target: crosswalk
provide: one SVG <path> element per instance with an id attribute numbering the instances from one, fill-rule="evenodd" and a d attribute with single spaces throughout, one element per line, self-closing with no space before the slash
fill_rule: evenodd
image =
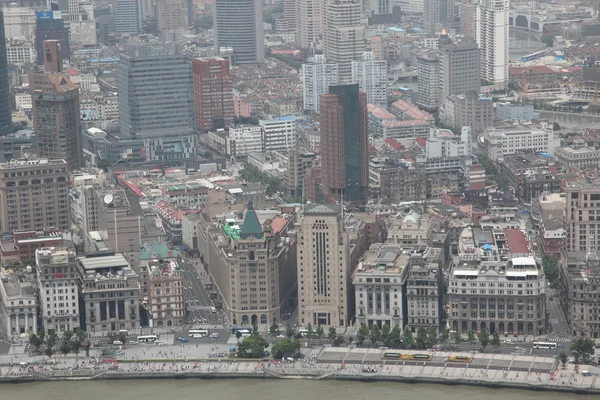
<path id="1" fill-rule="evenodd" d="M 198 325 L 194 325 L 191 329 L 225 329 L 224 325 L 220 324 L 196 324 Z"/>

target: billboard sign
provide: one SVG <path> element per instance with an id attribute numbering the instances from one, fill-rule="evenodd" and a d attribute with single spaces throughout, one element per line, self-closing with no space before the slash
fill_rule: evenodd
<path id="1" fill-rule="evenodd" d="M 61 11 L 36 11 L 36 19 L 39 20 L 43 20 L 60 19 L 62 18 Z"/>

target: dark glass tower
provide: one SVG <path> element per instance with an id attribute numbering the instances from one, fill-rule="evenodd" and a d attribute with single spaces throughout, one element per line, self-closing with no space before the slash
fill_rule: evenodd
<path id="1" fill-rule="evenodd" d="M 343 196 L 343 201 L 361 202 L 366 199 L 368 187 L 368 136 L 367 101 L 365 92 L 360 92 L 358 84 L 330 86 L 328 94 L 321 95 L 320 100 L 321 127 L 322 185 L 327 201 L 337 201 Z"/>
<path id="2" fill-rule="evenodd" d="M 8 72 L 7 58 L 6 43 L 4 25 L 4 19 L 2 11 L 0 11 L 0 136 L 10 133 L 12 124 L 10 92 Z"/>

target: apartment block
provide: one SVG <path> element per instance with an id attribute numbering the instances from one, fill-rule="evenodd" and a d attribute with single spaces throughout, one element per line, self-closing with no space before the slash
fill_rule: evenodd
<path id="1" fill-rule="evenodd" d="M 359 83 L 359 89 L 367 94 L 367 100 L 368 104 L 375 104 L 383 107 L 387 107 L 387 94 L 388 90 L 387 71 L 387 60 L 381 59 L 376 59 L 373 52 L 364 52 L 360 60 L 352 60 L 352 83 Z"/>
<path id="2" fill-rule="evenodd" d="M 328 92 L 329 87 L 338 84 L 338 64 L 327 63 L 324 55 L 314 55 L 307 64 L 302 64 L 301 75 L 301 79 L 303 83 L 303 109 L 312 111 L 319 112 L 320 108 L 320 96 Z"/>
<path id="3" fill-rule="evenodd" d="M 205 130 L 223 129 L 229 127 L 234 117 L 232 83 L 228 61 L 222 58 L 213 58 L 209 59 L 195 58 L 192 62 L 194 88 L 195 122 L 196 129 Z"/>
<path id="4" fill-rule="evenodd" d="M 262 152 L 284 151 L 288 151 L 296 147 L 297 133 L 297 127 L 296 118 L 293 116 L 286 116 L 265 120 L 259 120 L 259 124 L 262 129 L 262 133 L 263 137 L 262 142 L 263 147 Z"/>
<path id="5" fill-rule="evenodd" d="M 600 182 L 588 178 L 575 181 L 569 181 L 565 182 L 565 194 L 566 198 L 565 213 L 565 224 L 566 230 L 565 251 L 570 252 L 575 252 L 579 251 L 588 252 L 593 251 L 598 249 L 600 241 L 600 224 L 595 222 L 600 220 Z"/>

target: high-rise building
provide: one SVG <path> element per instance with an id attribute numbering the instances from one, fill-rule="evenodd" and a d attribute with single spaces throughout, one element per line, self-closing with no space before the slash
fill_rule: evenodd
<path id="1" fill-rule="evenodd" d="M 364 52 L 360 61 L 352 61 L 352 77 L 353 83 L 359 83 L 359 89 L 367 94 L 367 102 L 370 104 L 375 104 L 383 107 L 387 107 L 387 61 L 376 59 L 373 52 Z"/>
<path id="2" fill-rule="evenodd" d="M 83 166 L 81 138 L 81 127 L 79 95 L 79 87 L 70 80 L 68 74 L 62 72 L 62 63 L 60 47 L 60 40 L 49 40 L 43 42 L 44 50 L 44 56 L 42 60 L 44 64 L 45 74 L 32 74 L 29 78 L 29 84 L 32 101 L 33 123 L 36 134 L 36 141 L 37 155 L 51 159 L 64 159 L 72 170 Z"/>
<path id="3" fill-rule="evenodd" d="M 221 49 L 231 49 L 233 53 L 233 64 L 256 63 L 264 63 L 264 57 L 263 0 L 216 0 L 213 4 L 213 16 L 215 36 L 215 51 L 219 56 Z"/>
<path id="4" fill-rule="evenodd" d="M 326 12 L 325 10 L 324 42 L 323 47 L 324 53 L 329 62 L 338 64 L 338 78 L 341 83 L 350 83 L 352 79 L 352 60 L 359 60 L 365 50 L 364 27 L 361 20 L 361 7 L 360 2 L 356 2 L 352 0 L 333 0 L 329 2 L 325 2 Z"/>
<path id="5" fill-rule="evenodd" d="M 6 40 L 4 33 L 4 17 L 2 11 L 0 11 L 0 136 L 4 136 L 10 133 L 12 122 L 11 109 L 10 90 L 7 59 Z"/>
<path id="6" fill-rule="evenodd" d="M 423 14 L 424 12 L 423 20 L 425 34 L 434 35 L 444 27 L 449 27 L 454 21 L 454 0 L 424 0 Z"/>
<path id="7" fill-rule="evenodd" d="M 297 133 L 297 125 L 296 118 L 293 116 L 285 116 L 267 120 L 259 120 L 259 124 L 262 128 L 263 140 L 263 152 L 283 151 L 283 152 L 291 150 L 296 147 Z"/>
<path id="8" fill-rule="evenodd" d="M 367 195 L 368 183 L 368 130 L 367 97 L 364 92 L 360 92 L 357 84 L 348 85 L 330 86 L 328 94 L 322 95 L 320 100 L 321 126 L 321 140 L 320 145 L 322 161 L 322 185 L 325 198 L 329 201 L 337 201 L 343 196 L 344 201 L 364 201 Z"/>
<path id="9" fill-rule="evenodd" d="M 3 9 L 4 17 L 4 34 L 7 39 L 19 39 L 28 41 L 32 41 L 34 37 L 36 22 L 36 14 L 32 8 L 15 5 L 17 3 L 11 3 L 8 7 Z"/>
<path id="10" fill-rule="evenodd" d="M 193 84 L 191 63 L 171 45 L 160 46 L 142 45 L 130 45 L 127 54 L 121 54 L 116 70 L 117 74 L 118 99 L 120 126 L 120 137 L 125 138 L 133 137 L 144 138 L 188 134 L 193 131 Z"/>
<path id="11" fill-rule="evenodd" d="M 600 213 L 600 182 L 592 180 L 581 179 L 576 181 L 566 182 L 566 186 L 565 190 L 566 194 L 565 221 L 566 232 L 565 249 L 566 252 L 587 252 L 598 251 L 600 248 L 600 233 L 596 230 L 595 215 Z"/>
<path id="12" fill-rule="evenodd" d="M 295 41 L 297 46 L 304 49 L 310 48 L 323 32 L 323 2 L 320 0 L 296 0 L 295 23 Z"/>
<path id="13" fill-rule="evenodd" d="M 64 247 L 59 248 L 49 247 L 36 250 L 36 265 L 40 304 L 41 321 L 46 331 L 51 329 L 59 334 L 68 330 L 72 331 L 80 327 L 80 316 L 78 292 L 77 258 L 74 250 Z"/>
<path id="14" fill-rule="evenodd" d="M 440 89 L 440 101 L 444 101 L 449 96 L 463 94 L 469 92 L 474 92 L 479 93 L 480 89 L 480 80 L 477 78 L 480 70 L 480 54 L 478 45 L 471 37 L 462 37 L 454 42 L 450 38 L 445 30 L 442 30 L 439 41 L 440 58 L 439 69 L 441 76 L 439 77 Z"/>
<path id="15" fill-rule="evenodd" d="M 42 65 L 44 61 L 44 55 L 43 42 L 46 40 L 60 40 L 60 49 L 61 57 L 64 61 L 70 59 L 70 45 L 69 32 L 62 17 L 61 11 L 52 10 L 54 11 L 44 11 L 36 12 L 35 44 L 37 56 L 37 64 Z"/>
<path id="16" fill-rule="evenodd" d="M 476 40 L 481 50 L 481 79 L 488 84 L 498 88 L 503 88 L 508 85 L 509 43 L 509 0 L 478 0 L 475 12 L 475 30 Z"/>
<path id="17" fill-rule="evenodd" d="M 70 230 L 70 219 L 68 165 L 64 160 L 32 159 L 21 159 L 0 164 L 0 225 L 3 232 L 11 232 L 19 230 L 41 230 L 47 227 L 54 227 L 62 231 Z"/>
<path id="18" fill-rule="evenodd" d="M 195 119 L 195 125 L 196 129 L 205 131 L 228 127 L 234 118 L 232 83 L 232 79 L 229 68 L 229 62 L 222 58 L 195 58 L 192 62 L 194 89 Z"/>
<path id="19" fill-rule="evenodd" d="M 188 25 L 187 20 L 187 0 L 157 0 L 158 19 L 157 17 L 158 28 L 162 41 L 174 41 L 181 35 Z"/>
<path id="20" fill-rule="evenodd" d="M 464 0 L 458 4 L 459 8 L 458 13 L 460 24 L 459 29 L 461 34 L 473 37 L 475 37 L 474 23 L 475 21 L 475 7 L 474 0 Z"/>
<path id="21" fill-rule="evenodd" d="M 319 112 L 320 107 L 320 96 L 328 92 L 329 86 L 338 85 L 338 64 L 327 64 L 326 59 L 324 55 L 314 55 L 308 64 L 303 64 L 301 71 L 301 79 L 303 83 L 303 109 Z"/>
<path id="22" fill-rule="evenodd" d="M 116 0 L 116 8 L 114 14 L 114 26 L 116 34 L 137 34 L 142 32 L 142 5 L 140 0 Z"/>
<path id="23" fill-rule="evenodd" d="M 417 104 L 429 111 L 435 110 L 438 106 L 440 85 L 439 81 L 440 77 L 439 68 L 439 59 L 427 56 L 417 57 L 417 75 L 422 78 L 418 80 L 418 100 Z"/>
<path id="24" fill-rule="evenodd" d="M 300 229 L 298 233 L 297 261 L 298 275 L 298 297 L 299 301 L 298 322 L 304 326 L 309 325 L 327 327 L 346 327 L 350 317 L 351 268 L 350 255 L 350 242 L 348 234 L 345 230 L 341 207 L 335 204 L 325 205 L 313 204 L 305 207 Z"/>

